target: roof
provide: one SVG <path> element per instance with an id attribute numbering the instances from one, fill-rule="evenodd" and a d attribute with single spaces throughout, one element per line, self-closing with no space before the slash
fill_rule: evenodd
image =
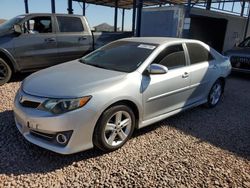
<path id="1" fill-rule="evenodd" d="M 174 42 L 178 41 L 183 42 L 192 41 L 196 41 L 198 40 L 186 39 L 181 38 L 165 37 L 133 37 L 131 38 L 125 38 L 120 40 L 123 41 L 127 41 L 143 43 L 152 44 L 156 44 L 160 45 L 170 42 Z"/>
<path id="2" fill-rule="evenodd" d="M 189 1 L 187 0 L 143 0 L 143 6 L 149 6 L 160 5 L 169 4 L 169 3 L 177 5 L 185 4 Z M 84 2 L 92 4 L 107 6 L 111 7 L 115 7 L 115 0 L 72 0 L 75 1 L 80 2 Z M 118 7 L 121 8 L 131 9 L 133 6 L 133 0 L 119 0 L 118 3 Z M 203 3 L 203 4 L 208 0 L 191 0 L 192 4 L 199 3 Z M 232 2 L 233 0 L 212 0 L 212 2 Z M 234 0 L 236 2 L 241 2 L 244 0 Z"/>
<path id="3" fill-rule="evenodd" d="M 83 15 L 73 14 L 59 13 L 25 13 L 27 14 L 23 14 L 19 16 L 48 16 L 53 15 L 60 16 L 75 17 L 85 17 Z"/>

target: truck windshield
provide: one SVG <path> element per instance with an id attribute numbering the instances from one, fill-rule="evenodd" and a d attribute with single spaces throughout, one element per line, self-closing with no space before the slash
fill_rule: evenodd
<path id="1" fill-rule="evenodd" d="M 2 24 L 0 24 L 0 29 L 3 30 L 7 30 L 12 29 L 14 25 L 20 22 L 24 17 L 25 16 L 18 16 L 16 17 L 11 19 L 7 21 Z"/>
<path id="2" fill-rule="evenodd" d="M 81 61 L 80 62 L 97 67 L 106 69 L 119 71 L 124 72 L 132 72 L 134 71 L 145 61 L 158 45 L 156 44 L 149 44 L 136 42 L 126 41 L 119 41 L 112 43 L 105 46 L 100 49 L 95 51 L 79 60 Z"/>

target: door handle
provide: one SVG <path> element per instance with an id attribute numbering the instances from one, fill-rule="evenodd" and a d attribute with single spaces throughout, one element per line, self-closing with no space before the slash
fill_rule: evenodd
<path id="1" fill-rule="evenodd" d="M 80 37 L 79 36 L 78 41 L 86 40 L 88 38 L 86 37 Z"/>
<path id="2" fill-rule="evenodd" d="M 54 38 L 46 38 L 44 41 L 47 43 L 55 42 L 57 40 Z"/>
<path id="3" fill-rule="evenodd" d="M 184 72 L 184 75 L 183 73 L 182 78 L 186 78 L 189 77 L 189 73 L 188 72 Z"/>

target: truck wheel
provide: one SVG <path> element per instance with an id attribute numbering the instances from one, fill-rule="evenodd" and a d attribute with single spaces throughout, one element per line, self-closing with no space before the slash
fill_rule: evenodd
<path id="1" fill-rule="evenodd" d="M 124 105 L 118 105 L 110 108 L 105 111 L 98 121 L 97 125 L 96 125 L 93 137 L 93 141 L 95 146 L 104 151 L 107 152 L 113 151 L 121 147 L 128 141 L 132 134 L 134 130 L 135 126 L 135 117 L 133 111 L 128 107 Z"/>
<path id="2" fill-rule="evenodd" d="M 0 86 L 6 83 L 10 80 L 12 73 L 12 71 L 10 67 L 6 62 L 6 61 L 1 58 L 0 59 Z"/>

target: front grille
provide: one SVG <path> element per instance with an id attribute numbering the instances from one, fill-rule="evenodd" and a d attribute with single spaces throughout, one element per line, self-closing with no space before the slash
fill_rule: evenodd
<path id="1" fill-rule="evenodd" d="M 37 108 L 40 104 L 40 103 L 32 101 L 20 101 L 20 103 L 23 107 L 32 108 Z"/>
<path id="2" fill-rule="evenodd" d="M 250 70 L 250 57 L 244 57 L 236 56 L 232 56 L 230 59 L 232 66 L 233 67 L 237 68 L 248 69 Z"/>
<path id="3" fill-rule="evenodd" d="M 54 139 L 55 135 L 56 134 L 52 134 L 44 133 L 37 131 L 34 130 L 30 130 L 30 134 L 33 136 L 44 139 L 50 141 Z"/>

